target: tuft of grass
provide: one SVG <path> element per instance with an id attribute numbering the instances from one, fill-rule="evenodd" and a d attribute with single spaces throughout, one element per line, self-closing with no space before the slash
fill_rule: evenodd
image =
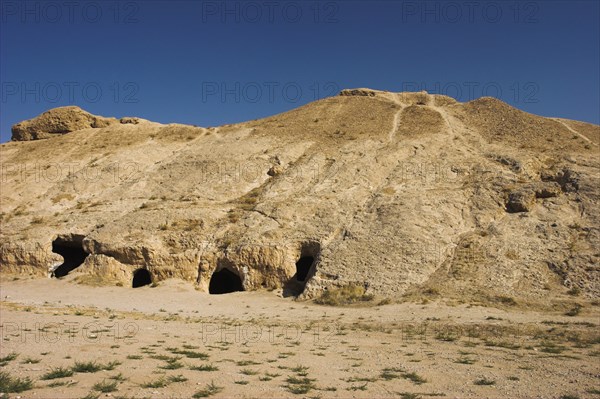
<path id="1" fill-rule="evenodd" d="M 169 383 L 164 378 L 160 378 L 155 380 L 140 384 L 141 388 L 162 388 L 168 385 Z"/>
<path id="2" fill-rule="evenodd" d="M 196 366 L 192 366 L 191 365 L 190 370 L 201 371 L 211 372 L 212 371 L 218 371 L 219 369 L 218 367 L 211 364 L 203 364 L 205 365 Z"/>
<path id="3" fill-rule="evenodd" d="M 257 365 L 260 365 L 261 363 L 260 362 L 256 362 L 251 360 L 242 360 L 244 361 L 239 361 L 235 363 L 239 366 Z"/>
<path id="4" fill-rule="evenodd" d="M 95 362 L 75 362 L 74 366 L 72 367 L 72 371 L 82 373 L 94 373 L 99 371 L 103 369 L 103 366 Z"/>
<path id="5" fill-rule="evenodd" d="M 176 370 L 184 367 L 184 364 L 176 360 L 170 360 L 172 361 L 167 361 L 167 363 L 165 365 L 161 366 L 158 367 L 165 370 Z"/>
<path id="6" fill-rule="evenodd" d="M 243 369 L 239 371 L 241 372 L 239 373 L 246 375 L 255 375 L 259 374 L 259 372 L 254 370 L 248 369 Z"/>
<path id="7" fill-rule="evenodd" d="M 18 356 L 18 354 L 13 352 L 4 357 L 0 358 L 0 367 L 3 367 L 11 361 L 15 360 Z"/>
<path id="8" fill-rule="evenodd" d="M 238 380 L 233 382 L 236 384 L 241 385 L 246 385 L 250 382 L 246 380 Z"/>
<path id="9" fill-rule="evenodd" d="M 475 385 L 486 386 L 495 385 L 495 380 L 491 380 L 484 378 L 480 378 L 482 379 L 475 380 L 474 383 Z"/>
<path id="10" fill-rule="evenodd" d="M 187 378 L 182 375 L 179 375 L 175 376 L 170 376 L 168 377 L 168 381 L 172 383 L 184 382 L 188 381 L 188 378 Z"/>
<path id="11" fill-rule="evenodd" d="M 324 305 L 335 306 L 346 305 L 354 303 L 371 301 L 373 299 L 373 295 L 368 295 L 364 286 L 355 284 L 352 284 L 337 288 L 331 288 L 324 292 L 319 298 L 315 299 L 315 303 Z"/>
<path id="12" fill-rule="evenodd" d="M 107 381 L 103 380 L 103 381 L 97 383 L 93 385 L 92 390 L 104 393 L 108 393 L 117 391 L 117 381 Z"/>
<path id="13" fill-rule="evenodd" d="M 397 368 L 384 368 L 381 373 L 380 376 L 382 378 L 389 381 L 390 380 L 400 378 L 401 374 L 401 373 L 405 372 L 401 369 Z"/>
<path id="14" fill-rule="evenodd" d="M 416 393 L 412 393 L 404 392 L 403 393 L 399 393 L 401 399 L 419 399 L 422 397 L 418 394 Z"/>
<path id="15" fill-rule="evenodd" d="M 8 372 L 0 371 L 0 392 L 5 393 L 18 393 L 33 389 L 33 383 L 29 377 L 24 378 L 12 377 Z"/>
<path id="16" fill-rule="evenodd" d="M 215 395 L 219 393 L 223 390 L 223 387 L 218 386 L 214 384 L 214 382 L 209 383 L 204 389 L 201 390 L 196 392 L 192 397 L 195 399 L 209 397 Z"/>
<path id="17" fill-rule="evenodd" d="M 49 380 L 53 379 L 64 378 L 73 376 L 74 372 L 72 369 L 67 369 L 60 367 L 52 369 L 50 371 L 45 374 L 41 376 L 41 380 Z"/>
<path id="18" fill-rule="evenodd" d="M 316 388 L 313 382 L 316 380 L 305 377 L 299 378 L 301 377 L 291 376 L 286 379 L 287 385 L 283 385 L 289 391 L 294 394 L 305 394 Z"/>
<path id="19" fill-rule="evenodd" d="M 402 377 L 409 380 L 418 385 L 419 385 L 424 383 L 428 381 L 414 372 L 409 372 L 411 373 L 404 373 L 403 372 Z"/>
<path id="20" fill-rule="evenodd" d="M 566 350 L 567 348 L 561 345 L 557 345 L 553 343 L 550 343 L 546 342 L 548 343 L 543 343 L 541 348 L 540 351 L 546 353 L 555 354 L 559 354 Z"/>
<path id="21" fill-rule="evenodd" d="M 139 360 L 143 358 L 143 356 L 139 355 L 129 355 L 125 358 L 132 360 Z"/>
<path id="22" fill-rule="evenodd" d="M 455 360 L 455 363 L 461 364 L 465 364 L 470 365 L 474 364 L 477 361 L 474 359 L 470 358 L 466 356 L 461 356 L 459 359 Z"/>

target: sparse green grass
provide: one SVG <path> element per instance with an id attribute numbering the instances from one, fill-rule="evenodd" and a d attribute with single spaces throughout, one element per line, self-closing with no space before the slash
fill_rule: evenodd
<path id="1" fill-rule="evenodd" d="M 163 378 L 158 378 L 158 379 L 144 383 L 143 383 L 139 385 L 143 388 L 162 388 L 168 385 L 169 383 L 168 381 Z"/>
<path id="2" fill-rule="evenodd" d="M 474 383 L 475 385 L 486 386 L 495 385 L 495 380 L 485 379 L 487 378 L 480 378 L 482 379 L 475 380 Z"/>
<path id="3" fill-rule="evenodd" d="M 250 382 L 246 380 L 238 380 L 233 382 L 236 384 L 241 385 L 246 385 Z"/>
<path id="4" fill-rule="evenodd" d="M 74 385 L 78 382 L 74 381 L 53 381 L 47 385 L 47 387 L 52 388 L 63 386 L 69 386 Z"/>
<path id="5" fill-rule="evenodd" d="M 359 385 L 353 385 L 347 388 L 347 390 L 358 391 L 356 390 L 365 391 L 367 390 L 367 382 L 363 383 L 365 384 Z"/>
<path id="6" fill-rule="evenodd" d="M 103 381 L 97 383 L 93 385 L 92 390 L 104 393 L 108 393 L 117 391 L 117 381 L 107 381 L 103 380 Z"/>
<path id="7" fill-rule="evenodd" d="M 243 369 L 239 371 L 241 372 L 239 373 L 250 376 L 251 375 L 255 375 L 259 374 L 259 372 L 254 370 L 248 369 Z"/>
<path id="8" fill-rule="evenodd" d="M 454 361 L 455 363 L 462 364 L 471 365 L 475 363 L 477 361 L 474 359 L 470 358 L 466 356 L 461 356 L 460 358 Z"/>
<path id="9" fill-rule="evenodd" d="M 40 377 L 41 380 L 49 380 L 53 379 L 64 378 L 73 376 L 74 372 L 72 369 L 71 369 L 59 367 L 57 368 L 51 369 L 51 370 Z"/>
<path id="10" fill-rule="evenodd" d="M 389 381 L 390 380 L 400 378 L 401 374 L 401 373 L 405 372 L 402 369 L 398 368 L 384 368 L 380 375 L 380 377 L 384 379 Z"/>
<path id="11" fill-rule="evenodd" d="M 565 346 L 559 345 L 554 344 L 554 343 L 547 342 L 542 344 L 542 348 L 540 350 L 541 352 L 553 354 L 559 354 L 563 352 L 567 349 Z"/>
<path id="12" fill-rule="evenodd" d="M 239 366 L 259 365 L 261 364 L 260 362 L 256 362 L 251 360 L 242 360 L 244 361 L 239 361 L 235 363 Z"/>
<path id="13" fill-rule="evenodd" d="M 6 365 L 11 361 L 15 360 L 18 356 L 18 354 L 13 352 L 4 357 L 0 358 L 0 367 L 2 367 Z"/>
<path id="14" fill-rule="evenodd" d="M 205 365 L 196 366 L 192 366 L 191 365 L 190 370 L 201 371 L 209 372 L 214 371 L 218 371 L 219 369 L 218 367 L 211 364 L 203 364 Z"/>
<path id="15" fill-rule="evenodd" d="M 188 381 L 188 378 L 187 378 L 182 375 L 178 375 L 174 376 L 170 376 L 168 377 L 168 381 L 172 383 L 184 382 Z"/>
<path id="16" fill-rule="evenodd" d="M 126 381 L 128 379 L 121 374 L 123 373 L 120 373 L 113 376 L 110 376 L 109 379 L 120 382 Z"/>
<path id="17" fill-rule="evenodd" d="M 418 394 L 414 393 L 402 392 L 404 393 L 399 393 L 401 399 L 419 399 L 422 397 Z"/>
<path id="18" fill-rule="evenodd" d="M 209 359 L 209 355 L 203 352 L 199 352 L 190 350 L 178 350 L 174 349 L 176 350 L 171 350 L 171 352 L 178 355 L 182 355 L 188 358 L 204 359 L 202 360 Z"/>
<path id="19" fill-rule="evenodd" d="M 143 356 L 139 355 L 128 355 L 126 358 L 130 360 L 138 360 L 143 359 Z"/>
<path id="20" fill-rule="evenodd" d="M 180 362 L 176 361 L 172 362 L 168 362 L 164 365 L 158 367 L 165 370 L 176 370 L 184 367 L 184 364 Z"/>
<path id="21" fill-rule="evenodd" d="M 439 332 L 437 333 L 435 338 L 438 340 L 446 342 L 453 342 L 457 340 L 458 338 L 456 335 L 451 332 L 450 332 L 442 331 L 444 332 Z"/>
<path id="22" fill-rule="evenodd" d="M 18 393 L 33 389 L 33 383 L 29 377 L 23 378 L 16 377 L 12 377 L 8 372 L 0 371 L 0 392 L 5 393 Z"/>
<path id="23" fill-rule="evenodd" d="M 402 377 L 409 380 L 418 385 L 422 384 L 427 382 L 427 380 L 416 373 L 415 372 L 411 372 L 409 373 L 404 373 L 403 372 Z"/>
<path id="24" fill-rule="evenodd" d="M 485 340 L 485 345 L 489 347 L 501 347 L 503 348 L 515 350 L 520 348 L 520 345 L 511 343 L 506 341 L 501 341 L 495 342 L 497 341 Z"/>
<path id="25" fill-rule="evenodd" d="M 82 373 L 94 373 L 99 371 L 103 369 L 103 366 L 95 362 L 75 362 L 74 366 L 72 367 L 72 371 Z"/>
<path id="26" fill-rule="evenodd" d="M 196 392 L 192 397 L 195 399 L 209 397 L 219 393 L 223 390 L 223 387 L 218 386 L 214 384 L 214 382 L 209 383 L 204 389 L 201 390 Z"/>

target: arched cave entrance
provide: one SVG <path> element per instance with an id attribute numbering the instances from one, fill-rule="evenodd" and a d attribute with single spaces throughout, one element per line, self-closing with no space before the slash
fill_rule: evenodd
<path id="1" fill-rule="evenodd" d="M 221 269 L 221 270 L 214 272 L 211 278 L 209 285 L 209 294 L 223 294 L 241 291 L 244 291 L 241 279 L 237 274 L 225 268 Z"/>
<path id="2" fill-rule="evenodd" d="M 314 256 L 301 256 L 296 263 L 296 273 L 295 277 L 297 281 L 301 282 L 305 281 L 310 270 L 314 262 Z"/>
<path id="3" fill-rule="evenodd" d="M 308 281 L 315 273 L 316 264 L 319 258 L 321 249 L 318 242 L 309 241 L 300 244 L 299 256 L 295 264 L 296 270 L 295 274 L 284 286 L 283 297 L 298 296 L 303 292 Z"/>
<path id="4" fill-rule="evenodd" d="M 151 275 L 149 271 L 145 269 L 137 269 L 134 273 L 133 275 L 132 288 L 136 288 L 144 286 L 149 285 L 153 282 L 152 281 Z"/>
<path id="5" fill-rule="evenodd" d="M 66 235 L 62 236 L 58 236 L 52 243 L 52 252 L 56 253 L 62 256 L 64 260 L 62 264 L 57 267 L 52 273 L 52 277 L 60 278 L 65 276 L 70 272 L 81 265 L 82 265 L 86 258 L 89 254 L 83 250 L 82 243 L 84 236 L 76 235 Z"/>

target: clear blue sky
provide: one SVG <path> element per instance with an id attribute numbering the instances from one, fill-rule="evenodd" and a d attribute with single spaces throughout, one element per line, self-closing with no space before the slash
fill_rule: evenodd
<path id="1" fill-rule="evenodd" d="M 75 104 L 95 114 L 107 116 L 137 116 L 161 122 L 174 122 L 211 126 L 263 117 L 285 111 L 322 97 L 335 94 L 342 88 L 365 87 L 394 91 L 427 89 L 465 101 L 485 95 L 493 95 L 528 112 L 600 123 L 600 9 L 598 1 L 355 1 L 102 1 L 20 1 L 0 0 L 0 76 L 2 84 L 0 119 L 0 141 L 10 140 L 10 125 L 57 106 Z"/>

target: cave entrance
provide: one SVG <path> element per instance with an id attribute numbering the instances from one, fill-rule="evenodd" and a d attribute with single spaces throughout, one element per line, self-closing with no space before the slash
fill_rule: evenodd
<path id="1" fill-rule="evenodd" d="M 295 264 L 296 271 L 295 275 L 286 282 L 283 288 L 283 297 L 296 297 L 302 294 L 308 281 L 315 273 L 316 265 L 319 261 L 321 249 L 319 242 L 309 241 L 300 244 L 299 252 L 297 260 Z"/>
<path id="2" fill-rule="evenodd" d="M 213 273 L 209 285 L 209 294 L 223 294 L 241 291 L 243 291 L 243 287 L 241 279 L 237 274 L 225 268 Z"/>
<path id="3" fill-rule="evenodd" d="M 58 236 L 52 243 L 52 252 L 56 253 L 62 256 L 64 260 L 62 264 L 55 268 L 51 275 L 54 277 L 59 278 L 63 277 L 76 268 L 82 265 L 88 255 L 83 249 L 82 244 L 84 236 L 75 235 Z"/>
<path id="4" fill-rule="evenodd" d="M 297 281 L 301 282 L 305 281 L 310 270 L 314 262 L 314 256 L 302 256 L 296 263 L 296 275 L 295 277 Z"/>
<path id="5" fill-rule="evenodd" d="M 149 271 L 145 269 L 137 269 L 134 273 L 133 275 L 132 288 L 136 288 L 144 286 L 149 285 L 153 282 L 152 281 L 151 275 Z"/>

